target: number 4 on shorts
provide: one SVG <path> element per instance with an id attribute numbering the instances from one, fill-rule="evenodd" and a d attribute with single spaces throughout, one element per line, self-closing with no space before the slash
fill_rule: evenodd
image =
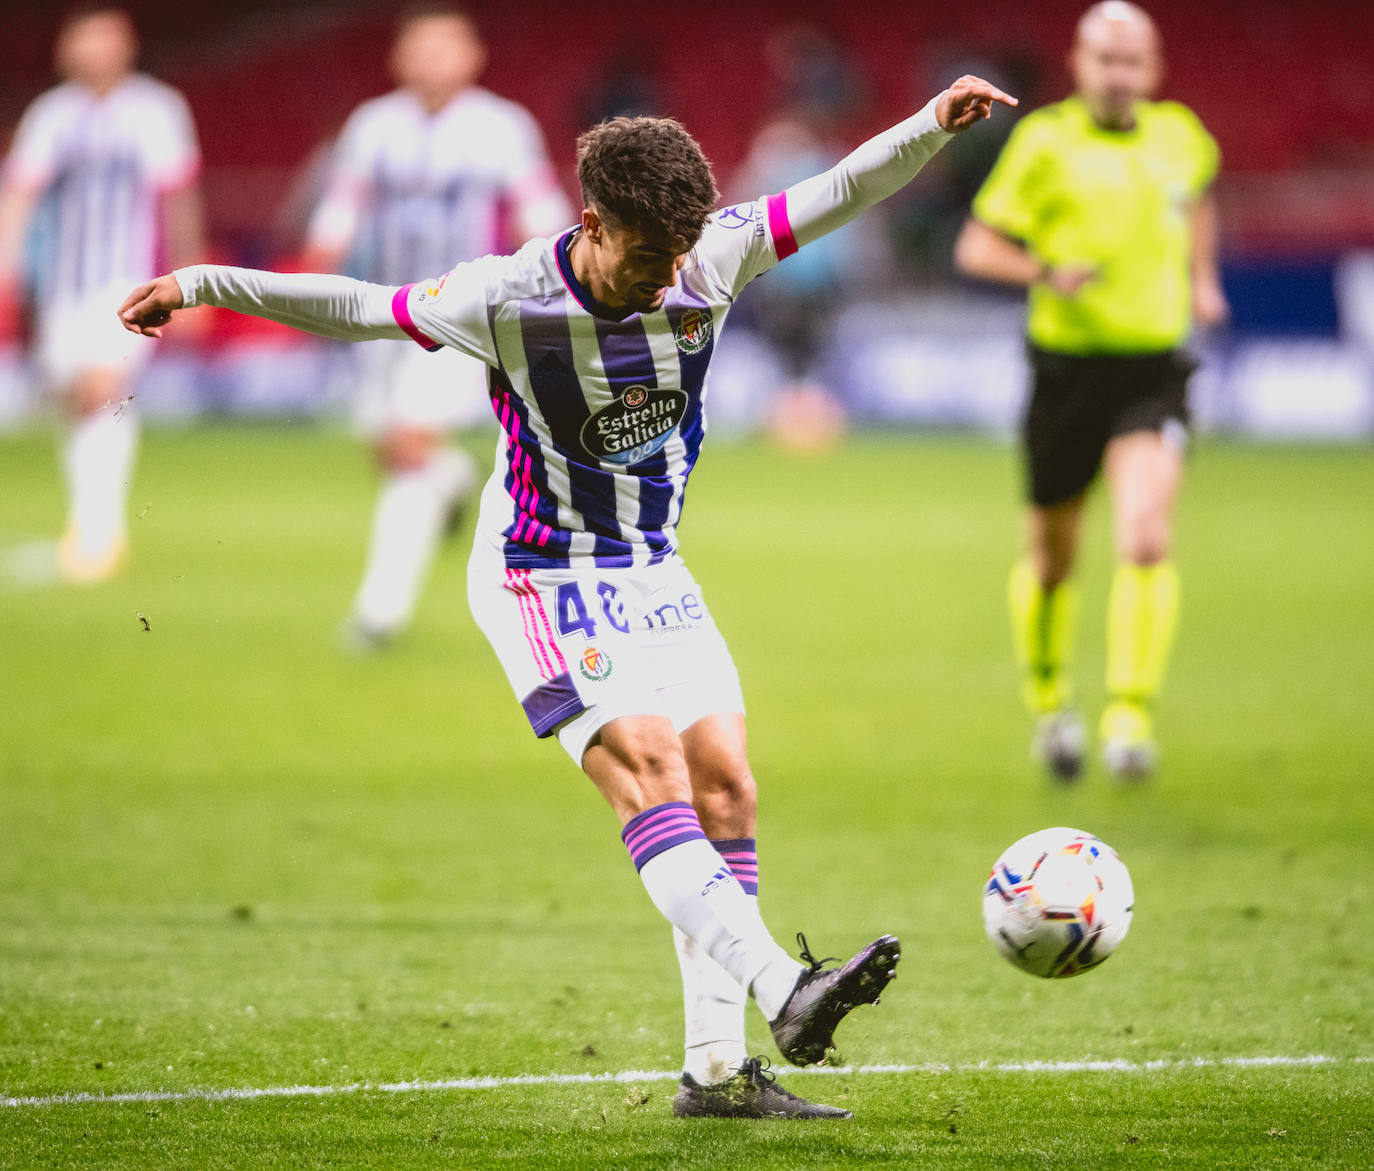
<path id="1" fill-rule="evenodd" d="M 564 582 L 558 586 L 556 597 L 556 614 L 559 633 L 566 636 L 581 630 L 584 638 L 591 639 L 596 635 L 596 623 L 589 613 L 576 582 Z"/>

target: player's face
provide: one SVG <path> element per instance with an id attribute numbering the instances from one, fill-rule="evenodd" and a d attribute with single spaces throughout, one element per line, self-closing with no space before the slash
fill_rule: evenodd
<path id="1" fill-rule="evenodd" d="M 485 49 L 472 23 L 461 16 L 441 15 L 416 18 L 402 29 L 394 45 L 391 64 L 394 77 L 402 87 L 415 90 L 425 97 L 433 96 L 443 101 L 475 82 L 485 66 Z"/>
<path id="2" fill-rule="evenodd" d="M 591 291 L 596 298 L 610 308 L 628 308 L 635 312 L 652 312 L 662 307 L 668 288 L 676 286 L 678 274 L 692 248 L 690 243 L 661 236 L 631 227 L 614 227 L 600 222 L 595 267 L 598 281 Z"/>
<path id="3" fill-rule="evenodd" d="M 63 31 L 56 46 L 56 64 L 59 73 L 64 77 L 99 90 L 108 88 L 131 70 L 137 55 L 137 38 L 129 19 L 121 11 L 94 11 L 78 19 Z"/>
<path id="4" fill-rule="evenodd" d="M 1161 65 L 1155 29 L 1144 21 L 1100 19 L 1088 22 L 1081 30 L 1070 59 L 1077 90 L 1098 123 L 1109 128 L 1127 128 L 1133 125 L 1133 104 L 1152 93 L 1158 81 Z"/>

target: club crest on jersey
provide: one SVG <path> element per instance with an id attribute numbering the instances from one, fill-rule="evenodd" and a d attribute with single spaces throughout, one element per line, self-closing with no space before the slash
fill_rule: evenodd
<path id="1" fill-rule="evenodd" d="M 688 406 L 688 394 L 678 389 L 658 389 L 636 384 L 623 391 L 619 398 L 589 417 L 583 425 L 580 437 L 584 448 L 598 460 L 624 465 L 635 464 L 658 452 L 683 420 Z"/>
<path id="2" fill-rule="evenodd" d="M 592 682 L 601 681 L 607 678 L 612 672 L 611 656 L 593 646 L 585 648 L 579 662 L 579 668 L 583 676 Z"/>
<path id="3" fill-rule="evenodd" d="M 712 330 L 712 320 L 710 314 L 696 309 L 689 309 L 683 315 L 673 335 L 680 351 L 689 354 L 698 353 L 705 347 L 711 336 Z"/>

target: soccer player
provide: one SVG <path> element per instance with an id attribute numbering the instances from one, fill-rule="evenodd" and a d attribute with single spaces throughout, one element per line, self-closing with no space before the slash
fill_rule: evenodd
<path id="1" fill-rule="evenodd" d="M 132 282 L 147 280 L 163 263 L 189 263 L 202 252 L 198 146 L 188 106 L 178 92 L 134 69 L 139 44 L 131 19 L 117 8 L 95 5 L 76 11 L 59 30 L 54 58 L 63 83 L 41 95 L 28 109 L 19 124 L 0 188 L 0 306 L 1 328 L 15 329 L 27 270 L 33 273 L 37 367 L 46 387 L 58 398 L 69 425 L 62 440 L 62 464 L 70 500 L 66 530 L 57 548 L 57 568 L 68 581 L 100 582 L 119 568 L 127 553 L 127 500 L 137 446 L 138 418 L 130 400 L 130 380 L 147 354 L 125 330 L 110 328 L 109 303 Z"/>
<path id="2" fill-rule="evenodd" d="M 1157 763 L 1151 708 L 1161 686 L 1179 609 L 1179 580 L 1171 559 L 1171 517 L 1181 478 L 1188 419 L 1185 390 L 1194 363 L 1184 348 L 1192 326 L 1218 324 L 1228 313 L 1216 264 L 1214 203 L 1208 189 L 1218 168 L 1218 148 L 1193 113 L 1178 103 L 1146 100 L 1161 78 L 1161 41 L 1151 17 L 1133 4 L 1112 0 L 1089 7 L 1079 22 L 1070 58 L 1075 95 L 1029 115 L 1018 124 L 975 201 L 956 245 L 956 263 L 965 273 L 1030 289 L 1028 328 L 1033 384 L 1024 430 L 1029 482 L 1028 548 L 1009 578 L 1009 605 L 1025 703 L 1037 721 L 1032 751 L 1056 778 L 1072 780 L 1081 773 L 1087 736 L 1074 706 L 1070 670 L 1079 597 L 1072 578 L 1085 495 L 1101 466 L 1110 488 L 1117 564 L 1109 598 L 1107 641 L 1107 701 L 1100 725 L 1104 763 L 1119 779 L 1144 778 Z"/>
<path id="3" fill-rule="evenodd" d="M 392 49 L 391 68 L 400 88 L 360 106 L 350 117 L 337 144 L 329 184 L 310 224 L 303 267 L 324 272 L 346 269 L 365 280 L 391 285 L 504 249 L 512 229 L 518 241 L 554 233 L 574 220 L 573 213 L 553 174 L 538 128 L 525 109 L 475 84 L 487 57 L 476 27 L 465 11 L 438 3 L 404 9 Z M 451 348 L 430 359 L 410 342 L 382 340 L 361 348 L 357 423 L 371 440 L 382 475 L 364 573 L 347 630 L 352 644 L 365 649 L 385 644 L 408 624 L 439 537 L 480 481 L 474 461 L 459 445 L 444 446 L 445 433 L 489 418 L 483 364 Z"/>
<path id="4" fill-rule="evenodd" d="M 765 198 L 712 213 L 718 196 L 709 165 L 686 130 L 668 118 L 616 118 L 587 131 L 577 145 L 584 206 L 578 226 L 554 238 L 532 241 L 514 255 L 459 264 L 445 274 L 394 288 L 334 277 L 195 265 L 137 287 L 119 309 L 127 328 L 156 337 L 177 308 L 202 304 L 230 307 L 341 339 L 408 337 L 427 350 L 449 345 L 484 361 L 507 456 L 484 488 L 469 574 L 469 601 L 537 735 L 556 737 L 613 808 L 634 864 L 654 904 L 673 925 L 683 981 L 687 1024 L 684 1072 L 673 1110 L 687 1116 L 838 1117 L 846 1111 L 805 1101 L 783 1090 L 745 1048 L 744 1012 L 748 996 L 761 1008 L 783 1057 L 800 1065 L 822 1060 L 841 1017 L 859 1004 L 874 1002 L 896 971 L 898 939 L 883 935 L 838 968 L 825 968 L 803 944 L 801 965 L 774 942 L 759 912 L 754 783 L 746 754 L 744 706 L 736 670 L 699 586 L 677 552 L 675 529 L 705 431 L 705 380 L 717 335 L 739 290 L 782 259 L 904 186 L 949 137 L 1015 100 L 979 78 L 963 77 L 910 118 L 864 144 L 830 170 Z"/>

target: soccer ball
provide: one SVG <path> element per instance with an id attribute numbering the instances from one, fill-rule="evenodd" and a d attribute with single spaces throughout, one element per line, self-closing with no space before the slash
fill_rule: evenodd
<path id="1" fill-rule="evenodd" d="M 989 938 L 1007 960 L 1029 974 L 1052 979 L 1073 976 L 1099 965 L 1116 949 L 1128 931 L 1133 911 L 1133 889 L 1130 874 L 1113 849 L 1088 832 L 1059 826 L 1032 833 L 1012 844 L 994 864 L 983 891 L 984 925 Z"/>

